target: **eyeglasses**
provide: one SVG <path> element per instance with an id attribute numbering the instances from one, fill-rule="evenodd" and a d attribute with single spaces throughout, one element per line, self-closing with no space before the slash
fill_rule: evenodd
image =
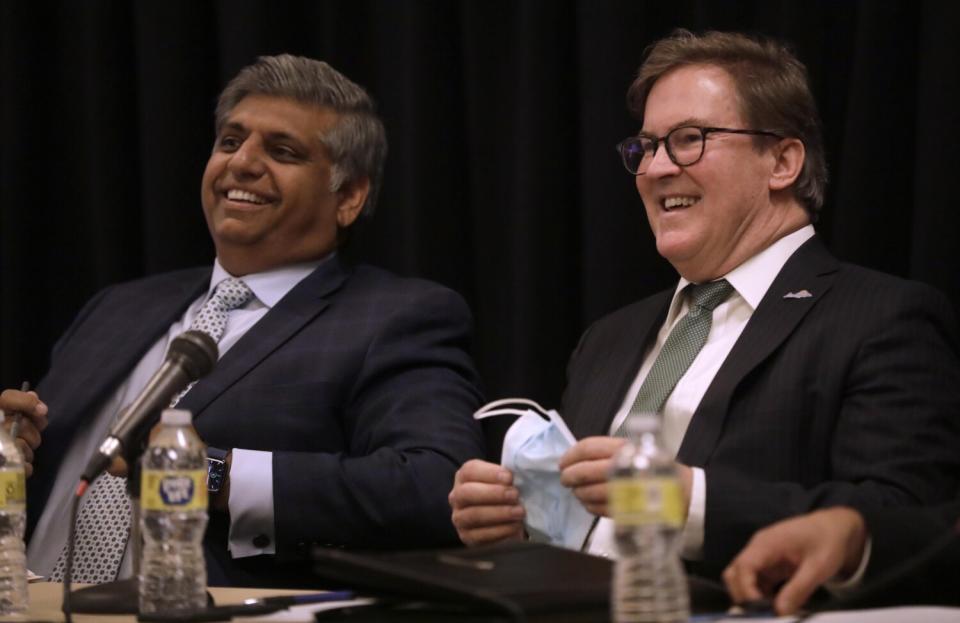
<path id="1" fill-rule="evenodd" d="M 703 156 L 707 136 L 712 133 L 725 133 L 768 136 L 782 138 L 779 134 L 763 130 L 736 129 L 713 127 L 682 126 L 673 129 L 662 137 L 647 136 L 643 135 L 626 139 L 620 143 L 616 147 L 628 172 L 633 175 L 644 175 L 654 158 L 660 143 L 664 144 L 669 158 L 676 166 L 685 167 L 697 163 Z"/>

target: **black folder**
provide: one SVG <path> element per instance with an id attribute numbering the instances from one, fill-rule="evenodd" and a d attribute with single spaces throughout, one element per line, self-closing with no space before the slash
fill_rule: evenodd
<path id="1" fill-rule="evenodd" d="M 315 573 L 325 579 L 360 592 L 384 598 L 389 602 L 416 601 L 439 610 L 446 607 L 463 612 L 495 614 L 508 621 L 608 621 L 612 564 L 609 560 L 543 544 L 521 542 L 480 547 L 370 554 L 319 548 L 314 551 Z"/>
<path id="2" fill-rule="evenodd" d="M 328 582 L 366 594 L 384 598 L 386 603 L 408 608 L 413 601 L 422 609 L 420 616 L 404 620 L 425 620 L 423 613 L 429 610 L 456 612 L 449 620 L 463 620 L 466 613 L 495 615 L 485 620 L 523 622 L 543 621 L 572 623 L 582 621 L 608 621 L 613 563 L 607 559 L 538 543 L 521 542 L 470 548 L 382 553 L 361 553 L 322 548 L 314 551 L 315 573 Z M 723 611 L 729 604 L 726 593 L 718 583 L 690 577 L 691 603 L 697 611 Z M 401 620 L 380 616 L 368 620 Z"/>

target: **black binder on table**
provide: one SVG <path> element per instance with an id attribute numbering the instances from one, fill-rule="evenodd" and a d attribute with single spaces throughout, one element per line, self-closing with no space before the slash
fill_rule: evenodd
<path id="1" fill-rule="evenodd" d="M 522 622 L 545 621 L 563 623 L 608 621 L 613 563 L 607 559 L 538 543 L 520 542 L 470 548 L 383 553 L 360 553 L 318 548 L 314 551 L 315 573 L 326 580 L 362 593 L 386 598 L 389 603 L 425 603 L 423 612 L 430 610 L 461 613 L 449 620 L 463 620 L 463 613 L 489 614 L 497 617 L 488 620 Z M 710 610 L 723 609 L 729 603 L 721 587 L 691 577 L 691 601 L 695 603 L 707 595 Z"/>

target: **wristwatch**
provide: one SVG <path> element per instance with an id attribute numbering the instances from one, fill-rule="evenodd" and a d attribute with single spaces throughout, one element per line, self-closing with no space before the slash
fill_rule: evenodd
<path id="1" fill-rule="evenodd" d="M 219 493 L 227 476 L 226 465 L 226 458 L 228 451 L 212 447 L 207 447 L 207 459 L 208 463 L 207 468 L 207 484 L 208 492 L 213 493 Z"/>

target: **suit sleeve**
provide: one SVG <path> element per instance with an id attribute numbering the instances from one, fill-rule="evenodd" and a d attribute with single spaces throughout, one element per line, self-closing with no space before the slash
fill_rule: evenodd
<path id="1" fill-rule="evenodd" d="M 472 319 L 463 300 L 450 290 L 431 287 L 419 289 L 395 306 L 381 310 L 385 320 L 368 345 L 359 374 L 344 399 L 344 434 L 348 448 L 338 453 L 274 452 L 273 461 L 277 553 L 280 558 L 301 556 L 312 545 L 363 548 L 435 546 L 457 542 L 447 498 L 455 472 L 464 461 L 485 454 L 480 427 L 471 415 L 482 402 L 476 373 L 467 351 Z"/>
<path id="2" fill-rule="evenodd" d="M 874 542 L 867 571 L 868 579 L 875 578 L 893 570 L 935 543 L 939 539 L 948 537 L 947 532 L 954 535 L 954 543 L 943 546 L 943 554 L 951 556 L 955 571 L 960 568 L 960 534 L 957 529 L 960 522 L 960 503 L 955 502 L 934 507 L 915 508 L 911 507 L 875 510 L 864 513 L 867 528 Z"/>
<path id="3" fill-rule="evenodd" d="M 843 370 L 836 372 L 842 376 L 835 414 L 805 413 L 809 421 L 829 422 L 831 428 L 819 431 L 828 441 L 822 463 L 827 466 L 827 477 L 815 483 L 769 482 L 720 465 L 706 467 L 707 501 L 704 558 L 725 565 L 745 544 L 754 531 L 777 520 L 822 507 L 846 504 L 865 512 L 888 507 L 942 503 L 955 495 L 960 467 L 960 371 L 954 320 L 948 301 L 931 289 L 914 283 L 861 315 L 858 330 L 863 336 Z M 817 360 L 803 363 L 814 371 Z M 800 460 L 821 461 L 820 457 L 806 456 Z"/>
<path id="4" fill-rule="evenodd" d="M 870 590 L 868 601 L 877 605 L 892 605 L 902 603 L 944 604 L 960 604 L 960 593 L 957 589 L 956 577 L 960 564 L 960 532 L 958 524 L 960 517 L 960 501 L 931 507 L 882 509 L 865 513 L 865 521 L 873 542 L 871 555 L 864 580 L 864 588 Z"/>

